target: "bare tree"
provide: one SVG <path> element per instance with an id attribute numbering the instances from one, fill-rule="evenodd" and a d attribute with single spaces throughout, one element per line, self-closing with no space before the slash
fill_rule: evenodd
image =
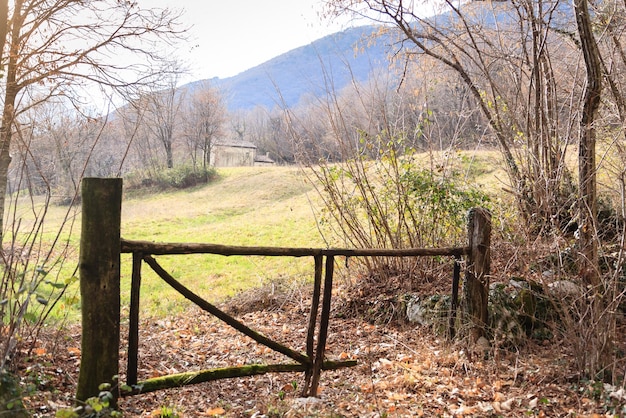
<path id="1" fill-rule="evenodd" d="M 331 13 L 347 13 L 371 17 L 396 29 L 399 34 L 399 52 L 403 52 L 409 61 L 436 61 L 442 70 L 454 73 L 467 89 L 503 153 L 520 213 L 534 234 L 558 231 L 563 217 L 576 220 L 579 236 L 574 248 L 579 251 L 578 276 L 588 297 L 580 299 L 580 311 L 573 321 L 581 366 L 593 376 L 611 377 L 610 368 L 616 364 L 611 357 L 612 343 L 616 337 L 617 308 L 624 294 L 615 281 L 619 273 L 603 274 L 608 270 L 623 271 L 623 249 L 613 268 L 599 263 L 598 249 L 599 243 L 597 173 L 600 167 L 596 158 L 597 137 L 603 102 L 616 112 L 605 120 L 611 122 L 603 126 L 605 132 L 624 129 L 626 106 L 623 97 L 623 72 L 626 62 L 622 41 L 625 27 L 623 2 L 588 3 L 584 0 L 575 0 L 573 5 L 559 0 L 514 0 L 503 2 L 473 2 L 459 3 L 448 0 L 441 0 L 442 14 L 431 18 L 419 16 L 416 2 L 397 0 L 328 0 Z M 565 156 L 572 144 L 578 144 L 578 183 L 574 185 Z M 609 149 L 623 150 L 623 132 L 619 132 Z M 610 100 L 602 96 L 604 82 L 610 91 Z M 622 167 L 617 183 L 624 184 Z M 620 244 L 624 243 L 624 230 L 622 226 Z"/>
<path id="2" fill-rule="evenodd" d="M 246 116 L 246 112 L 242 110 L 239 110 L 235 112 L 231 112 L 229 119 L 230 123 L 230 130 L 235 139 L 242 141 L 245 140 L 248 134 L 248 130 Z"/>
<path id="3" fill-rule="evenodd" d="M 383 0 L 366 0 L 362 1 L 336 0 L 327 2 L 331 13 L 368 16 L 397 29 L 399 52 L 410 61 L 417 60 L 424 61 L 433 60 L 439 64 L 438 74 L 453 73 L 480 112 L 503 154 L 520 212 L 529 226 L 539 232 L 552 228 L 562 215 L 563 208 L 573 205 L 563 187 L 570 177 L 563 162 L 568 145 L 570 125 L 567 121 L 575 119 L 575 110 L 562 104 L 570 97 L 556 94 L 566 92 L 575 99 L 581 94 L 574 78 L 567 78 L 562 74 L 561 91 L 557 90 L 555 56 L 567 63 L 566 51 L 571 51 L 573 47 L 570 37 L 560 33 L 571 31 L 571 21 L 562 20 L 561 12 L 565 4 L 558 0 L 552 1 L 472 2 L 460 4 L 449 0 L 439 2 L 442 13 L 435 18 L 425 18 L 419 14 L 415 2 Z"/>
<path id="4" fill-rule="evenodd" d="M 78 107 L 82 106 L 80 90 L 92 85 L 98 85 L 106 89 L 122 90 L 134 86 L 151 83 L 160 71 L 154 65 L 160 58 L 156 51 L 146 46 L 159 39 L 165 42 L 185 32 L 175 24 L 178 15 L 166 9 L 141 9 L 135 1 L 100 0 L 87 2 L 76 0 L 16 0 L 12 2 L 2 1 L 0 5 L 0 18 L 3 18 L 0 33 L 0 55 L 4 71 L 2 79 L 2 120 L 0 126 L 0 231 L 3 230 L 7 176 L 11 160 L 10 153 L 15 123 L 24 111 L 56 96 L 62 96 L 72 101 Z M 113 57 L 125 57 L 120 60 Z"/>
<path id="5" fill-rule="evenodd" d="M 115 118 L 112 122 L 112 128 L 117 130 L 129 141 L 128 148 L 128 154 L 124 160 L 124 166 L 126 170 L 138 170 L 147 172 L 151 176 L 155 176 L 158 171 L 162 169 L 164 159 L 162 153 L 162 147 L 156 142 L 145 121 L 147 108 L 146 104 L 138 99 L 134 99 L 127 104 L 129 105 L 115 111 Z"/>
<path id="6" fill-rule="evenodd" d="M 259 106 L 245 113 L 246 125 L 248 128 L 248 139 L 257 146 L 257 153 L 269 153 L 275 161 L 283 163 L 294 163 L 294 151 L 290 139 L 285 118 L 283 112 L 277 109 L 269 110 L 264 107 Z"/>
<path id="7" fill-rule="evenodd" d="M 28 149 L 30 158 L 15 161 L 18 165 L 33 164 L 31 171 L 33 177 L 32 181 L 43 181 L 47 183 L 53 193 L 57 195 L 57 202 L 69 203 L 74 199 L 76 192 L 79 188 L 80 180 L 90 159 L 96 139 L 100 135 L 104 121 L 102 120 L 85 118 L 73 109 L 68 109 L 62 100 L 52 100 L 37 107 L 37 111 L 28 112 L 28 125 L 22 124 L 20 128 L 23 132 L 21 138 L 27 138 L 28 144 L 20 143 L 21 149 Z M 17 155 L 23 156 L 25 152 L 21 152 Z"/>
<path id="8" fill-rule="evenodd" d="M 184 100 L 184 94 L 177 89 L 178 80 L 181 73 L 176 64 L 173 64 L 163 84 L 156 84 L 150 88 L 148 93 L 140 93 L 139 99 L 135 101 L 136 105 L 142 108 L 143 119 L 146 129 L 151 135 L 162 147 L 165 157 L 165 166 L 170 169 L 174 167 L 173 147 L 175 138 L 175 132 L 179 124 L 181 106 Z"/>
<path id="9" fill-rule="evenodd" d="M 602 326 L 599 332 L 593 333 L 591 352 L 587 359 L 590 371 L 604 372 L 611 366 L 612 334 L 611 322 L 604 313 L 607 303 L 604 299 L 606 292 L 602 285 L 598 255 L 596 152 L 596 121 L 601 98 L 603 74 L 599 51 L 593 31 L 587 0 L 574 0 L 574 7 L 578 34 L 586 70 L 586 79 L 580 125 L 578 167 L 579 165 L 579 188 L 580 244 L 580 268 L 582 278 L 592 291 L 590 300 L 595 328 Z"/>
<path id="10" fill-rule="evenodd" d="M 194 90 L 188 94 L 185 108 L 182 116 L 183 124 L 183 134 L 195 168 L 198 161 L 198 153 L 200 153 L 202 169 L 206 171 L 209 167 L 213 145 L 215 140 L 223 135 L 223 128 L 226 118 L 226 109 L 221 94 L 207 82 L 203 82 L 200 86 L 194 87 Z"/>

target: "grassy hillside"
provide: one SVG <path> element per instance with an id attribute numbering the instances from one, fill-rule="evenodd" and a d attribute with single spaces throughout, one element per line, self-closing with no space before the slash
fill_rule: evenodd
<path id="1" fill-rule="evenodd" d="M 220 179 L 215 183 L 195 189 L 124 199 L 122 213 L 122 236 L 127 239 L 166 242 L 194 242 L 249 246 L 312 247 L 325 246 L 318 232 L 310 201 L 315 198 L 311 185 L 306 183 L 297 168 L 275 167 L 267 168 L 249 167 L 220 170 Z M 159 261 L 172 275 L 199 292 L 209 300 L 219 300 L 236 292 L 275 281 L 303 280 L 312 275 L 312 260 L 263 257 L 232 257 L 195 255 L 185 256 L 159 257 Z M 185 308 L 180 304 L 183 299 L 165 285 L 146 266 L 142 290 L 142 303 L 147 310 L 157 314 Z M 130 256 L 125 255 L 122 262 L 122 283 L 129 283 Z M 123 291 L 123 300 L 128 299 L 128 286 Z"/>
<path id="2" fill-rule="evenodd" d="M 209 185 L 189 190 L 176 191 L 134 198 L 125 198 L 122 210 L 122 236 L 128 239 L 143 239 L 188 242 L 209 242 L 233 245 L 299 246 L 320 245 L 320 241 L 316 229 L 309 200 L 312 187 L 305 182 L 298 169 L 287 167 L 246 167 L 219 170 L 220 179 Z"/>
<path id="3" fill-rule="evenodd" d="M 300 247 L 325 247 L 324 242 L 318 230 L 311 202 L 317 199 L 315 192 L 297 167 L 248 167 L 219 170 L 219 179 L 211 184 L 190 189 L 155 193 L 125 193 L 122 204 L 122 238 L 163 242 L 189 242 L 247 246 Z M 43 197 L 13 196 L 16 219 L 10 218 L 5 232 L 6 246 L 15 239 L 14 252 L 40 254 L 39 258 L 32 256 L 25 275 L 41 282 L 35 294 L 43 300 L 55 300 L 61 283 L 72 283 L 59 300 L 53 313 L 54 318 L 68 317 L 73 320 L 80 319 L 80 301 L 77 275 L 81 219 L 80 206 L 70 207 L 47 204 Z M 158 261 L 175 277 L 210 301 L 219 301 L 240 291 L 274 282 L 293 283 L 309 279 L 313 274 L 313 260 L 270 257 L 232 257 L 195 255 L 186 256 L 158 257 Z M 141 298 L 144 311 L 158 315 L 185 310 L 189 305 L 154 274 L 149 267 L 144 266 Z M 127 306 L 130 296 L 131 256 L 123 253 L 121 266 L 122 280 L 122 303 Z M 31 307 L 37 311 L 46 308 L 35 303 Z M 31 240 L 36 229 L 41 239 Z M 36 270 L 45 271 L 45 276 L 37 275 Z M 32 316 L 35 321 L 38 315 L 35 311 Z"/>
<path id="4" fill-rule="evenodd" d="M 299 169 L 294 167 L 244 167 L 219 170 L 219 179 L 211 184 L 191 189 L 149 194 L 125 194 L 122 206 L 122 237 L 126 239 L 162 242 L 189 242 L 247 246 L 303 247 L 324 247 L 328 245 L 319 232 L 313 208 L 319 200 L 316 192 Z M 313 260 L 269 257 L 229 257 L 205 255 L 187 256 L 159 256 L 158 261 L 175 277 L 210 301 L 219 301 L 240 291 L 270 283 L 295 284 L 311 279 L 313 274 Z M 504 176 L 496 152 L 481 151 L 477 153 L 459 153 L 454 155 L 455 164 L 460 164 L 466 175 L 481 184 L 489 192 L 498 193 Z M 167 313 L 183 311 L 190 305 L 145 266 L 141 299 L 144 311 L 159 316 Z M 57 274 L 62 282 L 73 275 L 77 264 L 80 229 L 80 207 L 69 211 L 73 226 L 69 240 L 69 256 Z M 57 308 L 57 316 L 67 315 L 78 320 L 80 307 L 78 284 L 74 284 L 62 298 Z M 68 213 L 68 208 L 52 206 L 48 209 L 45 241 L 51 241 L 55 228 Z M 122 261 L 122 302 L 127 306 L 130 292 L 131 256 L 124 253 Z M 25 210 L 24 222 L 29 218 Z"/>

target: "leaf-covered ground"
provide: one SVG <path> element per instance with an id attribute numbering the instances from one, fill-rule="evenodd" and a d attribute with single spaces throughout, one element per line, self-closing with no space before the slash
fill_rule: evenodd
<path id="1" fill-rule="evenodd" d="M 620 416 L 610 411 L 611 407 L 626 404 L 624 389 L 581 381 L 572 366 L 573 353 L 565 351 L 568 345 L 556 340 L 543 345 L 529 344 L 514 350 L 488 349 L 484 352 L 469 352 L 463 342 L 450 343 L 422 328 L 410 325 L 372 324 L 361 319 L 332 316 L 327 350 L 329 359 L 357 359 L 357 367 L 322 373 L 319 398 L 300 398 L 303 373 L 271 374 L 212 382 L 120 399 L 119 405 L 125 417 L 155 417 L 164 416 L 197 417 L 217 416 L 234 417 L 474 417 L 565 417 Z M 244 364 L 283 361 L 281 356 L 243 336 L 195 308 L 191 308 L 185 315 L 165 320 L 146 320 L 141 325 L 139 379 L 179 372 Z M 50 330 L 41 340 L 41 344 L 21 366 L 20 374 L 33 388 L 25 402 L 36 417 L 54 416 L 56 410 L 72 406 L 80 360 L 80 329 L 72 328 L 57 332 Z M 247 325 L 301 351 L 305 342 L 308 307 L 305 303 L 290 303 L 263 309 L 242 309 L 238 316 Z M 125 352 L 123 347 L 121 367 L 124 375 Z"/>

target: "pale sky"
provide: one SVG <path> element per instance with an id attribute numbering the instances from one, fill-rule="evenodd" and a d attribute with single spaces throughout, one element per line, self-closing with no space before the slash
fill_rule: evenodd
<path id="1" fill-rule="evenodd" d="M 323 6 L 320 0 L 139 0 L 143 7 L 157 6 L 184 10 L 183 22 L 193 26 L 190 30 L 191 44 L 178 50 L 177 55 L 190 66 L 191 74 L 187 77 L 188 81 L 218 77 L 223 78 L 233 76 L 290 50 L 310 43 L 324 36 L 347 28 L 346 24 L 334 23 L 320 17 Z"/>

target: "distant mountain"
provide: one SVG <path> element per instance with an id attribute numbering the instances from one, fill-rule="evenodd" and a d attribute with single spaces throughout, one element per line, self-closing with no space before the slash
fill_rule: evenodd
<path id="1" fill-rule="evenodd" d="M 373 41 L 372 38 L 379 27 L 371 25 L 352 28 L 324 37 L 308 45 L 297 48 L 232 77 L 221 79 L 217 78 L 209 80 L 213 85 L 220 88 L 225 93 L 228 110 L 251 109 L 257 106 L 262 106 L 270 109 L 276 106 L 292 107 L 308 94 L 319 95 L 329 90 L 339 91 L 353 80 L 365 82 L 373 70 L 388 67 L 388 43 L 384 37 Z M 196 81 L 182 87 L 192 90 L 203 81 Z"/>
<path id="2" fill-rule="evenodd" d="M 348 29 L 327 36 L 315 41 L 308 45 L 297 48 L 232 77 L 223 79 L 215 78 L 209 81 L 224 92 L 229 110 L 251 109 L 257 106 L 262 106 L 270 109 L 279 106 L 292 107 L 308 95 L 323 96 L 328 90 L 339 91 L 353 80 L 365 82 L 374 70 L 390 68 L 389 58 L 390 46 L 394 41 L 390 33 L 374 38 L 380 27 L 375 25 L 368 25 Z M 496 27 L 496 21 L 500 26 L 504 23 L 515 25 L 520 16 L 508 2 L 494 2 L 472 1 L 463 5 L 465 17 L 469 23 L 475 22 L 478 26 Z M 549 0 L 556 8 L 550 13 L 551 25 L 566 28 L 572 25 L 573 19 L 570 3 L 560 0 Z M 455 13 L 447 12 L 427 18 L 440 27 L 457 27 L 458 19 Z M 182 88 L 192 90 L 205 80 L 188 83 Z"/>

